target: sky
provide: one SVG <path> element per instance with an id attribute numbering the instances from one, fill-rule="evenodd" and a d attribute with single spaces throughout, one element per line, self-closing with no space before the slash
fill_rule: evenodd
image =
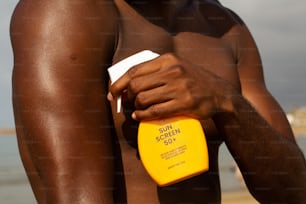
<path id="1" fill-rule="evenodd" d="M 276 0 L 220 0 L 220 2 L 237 13 L 244 21 L 250 29 L 260 51 L 264 67 L 264 71 L 267 87 L 285 110 L 289 111 L 296 107 L 306 105 L 306 43 L 306 1 Z M 0 94 L 0 128 L 9 127 L 14 127 L 13 114 L 11 100 L 11 77 L 13 57 L 9 37 L 9 21 L 17 0 L 1 0 L 0 3 Z"/>

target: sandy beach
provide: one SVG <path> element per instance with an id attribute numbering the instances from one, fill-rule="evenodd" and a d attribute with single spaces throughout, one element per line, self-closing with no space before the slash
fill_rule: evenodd
<path id="1" fill-rule="evenodd" d="M 222 195 L 222 204 L 258 204 L 258 203 L 250 194 L 246 189 L 242 189 L 244 190 L 235 191 L 225 192 Z"/>
<path id="2" fill-rule="evenodd" d="M 0 198 L 1 199 L 0 203 L 7 204 L 34 204 L 36 203 L 32 192 L 21 163 L 19 155 L 17 149 L 17 142 L 15 137 L 9 136 L 0 136 L 1 147 L 0 150 Z M 233 170 L 233 161 L 229 154 L 224 146 L 220 148 L 220 156 L 219 160 L 220 166 L 220 177 L 222 189 L 222 204 L 254 204 L 258 203 L 250 194 L 247 190 L 245 186 L 235 177 Z M 305 154 L 306 152 L 306 137 L 302 136 L 297 138 L 298 143 Z"/>
<path id="3" fill-rule="evenodd" d="M 12 183 L 0 186 L 0 193 L 1 203 L 8 204 L 34 204 L 36 203 L 30 187 L 27 182 L 22 182 L 18 183 Z M 259 204 L 251 196 L 249 193 L 246 189 L 242 189 L 240 190 L 225 192 L 223 192 L 222 197 L 222 204 Z"/>
<path id="4" fill-rule="evenodd" d="M 21 165 L 17 168 L 14 168 L 14 170 L 4 168 L 0 168 L 0 193 L 1 203 L 6 204 L 35 204 L 36 202 L 29 184 L 23 169 Z M 231 190 L 227 190 L 222 193 L 222 204 L 255 204 L 257 203 L 244 186 L 239 187 L 241 188 Z"/>
<path id="5" fill-rule="evenodd" d="M 6 167 L 0 165 L 0 193 L 1 203 L 6 204 L 34 204 L 36 203 L 31 189 L 23 168 L 19 162 L 11 163 Z M 255 204 L 257 203 L 251 196 L 244 186 L 240 186 L 240 188 L 236 188 L 231 190 L 225 190 L 222 194 L 222 204 Z M 9 156 L 11 162 L 17 159 Z"/>
<path id="6" fill-rule="evenodd" d="M 1 145 L 0 152 L 0 196 L 1 200 L 0 203 L 7 204 L 34 204 L 36 203 L 31 189 L 20 160 L 19 154 L 17 148 L 17 142 L 15 137 L 7 135 L 8 136 L 0 136 Z M 239 182 L 234 176 L 234 174 L 231 170 L 232 161 L 228 154 L 225 152 L 225 148 L 221 148 L 220 166 L 221 172 L 221 184 L 224 191 L 222 195 L 222 203 L 227 204 L 235 203 L 236 204 L 242 203 L 247 204 L 251 204 L 256 203 L 247 191 Z"/>

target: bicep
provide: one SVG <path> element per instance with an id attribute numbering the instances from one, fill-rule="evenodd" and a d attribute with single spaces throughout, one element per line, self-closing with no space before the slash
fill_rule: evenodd
<path id="1" fill-rule="evenodd" d="M 12 19 L 11 30 L 11 36 L 14 54 L 14 62 L 13 85 L 16 96 L 21 96 L 16 98 L 22 100 L 22 96 L 29 99 L 30 103 L 35 105 L 44 107 L 48 110 L 55 110 L 61 106 L 71 109 L 80 109 L 86 103 L 94 103 L 89 100 L 100 92 L 104 93 L 107 85 L 105 67 L 110 63 L 116 34 L 115 27 L 103 21 L 101 15 L 99 20 L 88 20 L 99 16 L 99 11 L 90 4 L 86 9 L 77 8 L 69 9 L 65 7 L 74 4 L 65 3 L 58 5 L 49 5 L 49 3 L 42 3 L 34 4 L 29 1 L 21 1 L 18 6 Z M 82 104 L 74 105 L 77 102 L 82 102 Z M 91 14 L 92 18 L 87 17 Z"/>
<path id="2" fill-rule="evenodd" d="M 239 52 L 238 65 L 238 70 L 240 79 L 242 94 L 250 103 L 256 110 L 268 123 L 273 128 L 281 134 L 290 139 L 294 139 L 292 131 L 285 114 L 281 107 L 275 99 L 268 90 L 265 84 L 262 64 L 259 52 L 255 42 L 245 25 L 243 25 L 241 31 L 242 35 L 238 47 Z"/>

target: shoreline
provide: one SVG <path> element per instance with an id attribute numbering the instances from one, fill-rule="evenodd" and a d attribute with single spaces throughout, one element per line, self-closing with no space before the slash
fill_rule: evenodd
<path id="1" fill-rule="evenodd" d="M 32 204 L 36 203 L 36 201 L 30 185 L 26 179 L 21 179 L 21 181 L 20 182 L 16 182 L 2 183 L 2 185 L 0 185 L 0 193 L 1 201 L 6 204 L 14 204 L 19 203 L 28 204 Z M 225 191 L 222 192 L 222 197 L 221 204 L 259 204 L 251 195 L 246 188 L 242 188 L 242 189 L 235 190 Z"/>
<path id="2" fill-rule="evenodd" d="M 0 169 L 0 192 L 1 202 L 8 204 L 18 204 L 16 203 L 31 204 L 36 203 L 35 199 L 21 163 L 17 147 L 17 138 L 13 136 L 15 132 L 13 128 L 0 128 L 0 134 L 4 129 L 5 135 L 0 135 L 2 141 L 4 145 L 0 150 L 0 158 L 1 162 Z M 235 176 L 231 168 L 233 164 L 232 159 L 227 150 L 223 145 L 220 149 L 220 156 L 219 160 L 220 166 L 220 176 L 222 192 L 222 204 L 259 204 L 250 194 L 245 186 L 240 186 L 239 180 Z M 306 133 L 297 136 L 298 143 L 306 155 Z M 11 133 L 13 134 L 6 134 Z"/>
<path id="3" fill-rule="evenodd" d="M 259 204 L 251 195 L 248 191 L 248 190 L 244 188 L 244 189 L 230 191 L 222 192 L 222 204 Z"/>
<path id="4" fill-rule="evenodd" d="M 292 126 L 291 126 L 295 136 L 297 137 L 302 136 L 306 136 L 306 127 Z M 16 131 L 15 128 L 0 128 L 0 136 L 11 136 L 16 135 Z"/>
<path id="5" fill-rule="evenodd" d="M 15 128 L 0 128 L 0 136 L 9 136 L 17 134 L 16 133 L 16 132 Z"/>

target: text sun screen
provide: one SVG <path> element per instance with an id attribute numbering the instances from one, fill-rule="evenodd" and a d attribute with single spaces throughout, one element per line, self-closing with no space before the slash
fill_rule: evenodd
<path id="1" fill-rule="evenodd" d="M 195 119 L 183 116 L 174 117 L 149 121 L 142 121 L 139 126 L 138 133 L 138 147 L 141 160 L 148 173 L 155 182 L 160 186 L 165 186 L 173 184 L 207 171 L 209 166 L 207 145 L 204 133 L 201 125 L 199 121 Z M 119 79 L 127 70 L 136 65 L 155 58 L 159 55 L 148 50 L 144 50 L 121 61 L 108 69 L 112 83 Z M 121 103 L 117 102 L 117 112 L 120 112 Z"/>
<path id="2" fill-rule="evenodd" d="M 183 180 L 199 174 L 208 170 L 208 151 L 204 133 L 201 125 L 199 121 L 195 119 L 186 117 L 173 117 L 169 118 L 151 121 L 141 122 L 138 131 L 138 147 L 141 160 L 145 168 L 156 183 L 160 186 L 165 186 L 176 183 Z"/>

